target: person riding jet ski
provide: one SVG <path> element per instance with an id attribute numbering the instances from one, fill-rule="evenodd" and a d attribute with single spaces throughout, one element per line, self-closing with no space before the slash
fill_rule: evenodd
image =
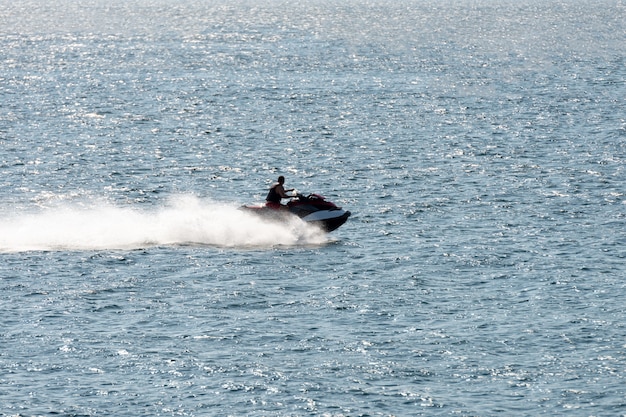
<path id="1" fill-rule="evenodd" d="M 273 220 L 284 220 L 292 216 L 299 218 L 303 221 L 310 224 L 316 225 L 327 232 L 335 230 L 346 222 L 351 215 L 351 212 L 343 209 L 319 194 L 310 194 L 306 195 L 298 193 L 291 196 L 285 193 L 294 191 L 293 189 L 285 190 L 284 185 L 285 180 L 283 176 L 279 176 L 277 182 L 272 185 L 267 195 L 265 204 L 261 205 L 243 205 L 241 209 L 260 216 Z M 285 198 L 293 199 L 285 205 L 281 205 L 281 200 Z"/>
<path id="2" fill-rule="evenodd" d="M 266 206 L 271 208 L 278 209 L 285 208 L 285 206 L 281 204 L 281 199 L 292 198 L 294 197 L 286 194 L 286 192 L 294 191 L 294 189 L 285 190 L 283 185 L 285 181 L 284 175 L 283 177 L 282 175 L 278 177 L 277 182 L 272 185 L 267 195 L 266 200 Z"/>

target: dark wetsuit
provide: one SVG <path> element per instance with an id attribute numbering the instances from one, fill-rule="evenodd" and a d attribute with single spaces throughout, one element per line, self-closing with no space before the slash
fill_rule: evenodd
<path id="1" fill-rule="evenodd" d="M 275 184 L 275 185 L 271 187 L 266 198 L 266 202 L 269 203 L 268 206 L 275 207 L 280 207 L 281 197 L 276 191 L 276 187 L 280 184 Z"/>

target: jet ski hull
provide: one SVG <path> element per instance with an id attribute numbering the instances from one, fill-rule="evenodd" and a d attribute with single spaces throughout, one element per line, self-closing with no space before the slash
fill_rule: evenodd
<path id="1" fill-rule="evenodd" d="M 331 232 L 337 229 L 345 223 L 351 215 L 351 211 L 346 211 L 340 208 L 332 210 L 324 210 L 312 213 L 302 218 L 303 221 L 316 225 L 328 232 Z"/>
<path id="2" fill-rule="evenodd" d="M 350 211 L 345 210 L 317 194 L 312 194 L 307 196 L 299 195 L 287 204 L 279 207 L 272 207 L 267 205 L 251 206 L 243 206 L 242 209 L 256 214 L 263 217 L 276 221 L 286 220 L 291 216 L 295 216 L 308 223 L 316 225 L 327 232 L 331 232 L 337 229 L 345 223 L 351 215 Z"/>

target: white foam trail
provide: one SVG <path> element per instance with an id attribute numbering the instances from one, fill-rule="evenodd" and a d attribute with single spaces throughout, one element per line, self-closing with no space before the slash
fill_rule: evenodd
<path id="1" fill-rule="evenodd" d="M 134 207 L 122 207 L 92 202 L 85 205 L 73 204 L 41 209 L 29 213 L 0 215 L 0 252 L 17 252 L 43 250 L 80 250 L 135 249 L 152 246 L 194 244 L 222 247 L 263 247 L 309 245 L 319 245 L 329 242 L 325 233 L 296 218 L 286 223 L 269 222 L 231 206 L 203 200 L 192 196 L 179 196 L 163 207 L 151 210 L 144 210 Z"/>

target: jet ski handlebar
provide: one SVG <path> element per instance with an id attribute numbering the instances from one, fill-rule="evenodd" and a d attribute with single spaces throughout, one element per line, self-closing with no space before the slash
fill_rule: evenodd
<path id="1" fill-rule="evenodd" d="M 295 193 L 292 197 L 292 198 L 296 198 L 300 200 L 324 200 L 324 197 L 321 196 L 317 194 L 310 194 L 306 195 L 301 193 Z"/>

